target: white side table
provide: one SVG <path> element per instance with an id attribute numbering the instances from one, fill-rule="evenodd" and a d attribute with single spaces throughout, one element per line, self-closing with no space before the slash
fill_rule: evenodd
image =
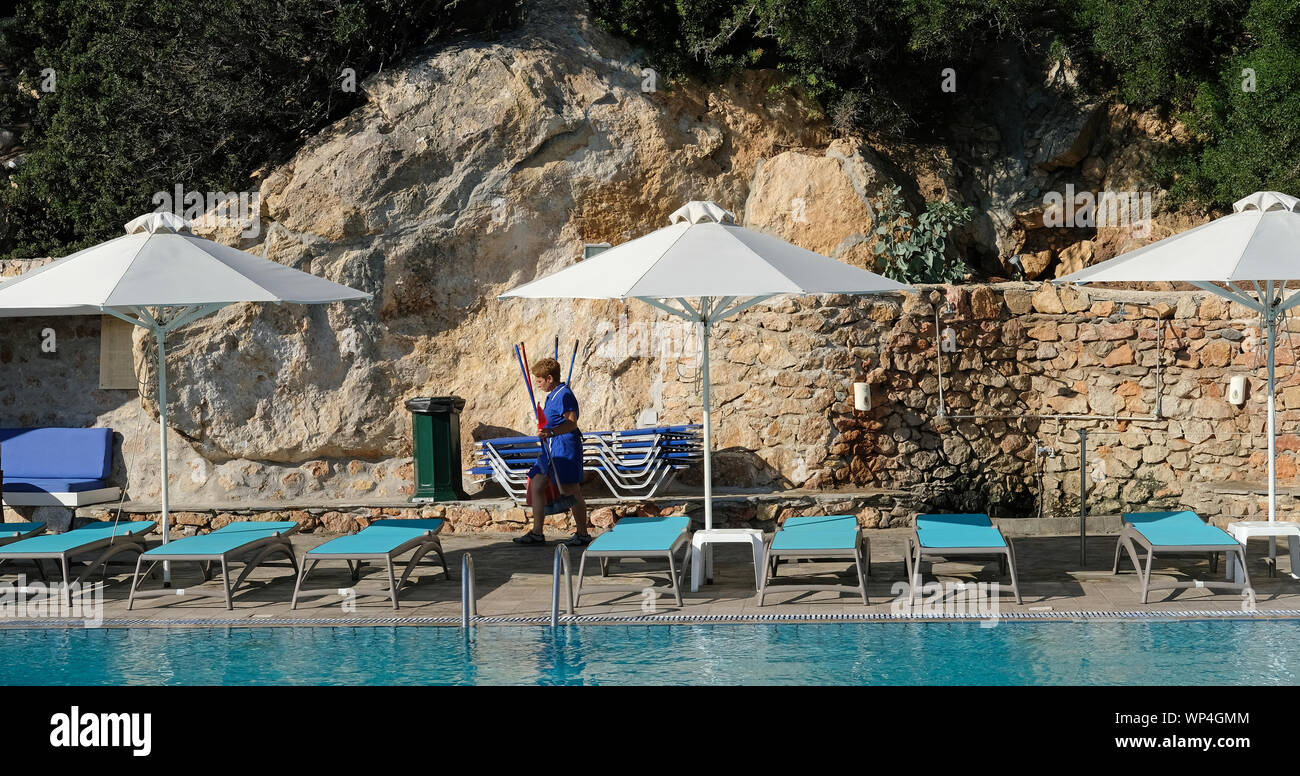
<path id="1" fill-rule="evenodd" d="M 1275 560 L 1276 556 L 1276 541 L 1279 536 L 1288 537 L 1288 544 L 1291 562 L 1291 578 L 1300 579 L 1297 573 L 1300 569 L 1300 524 L 1280 521 L 1273 522 L 1265 521 L 1242 521 L 1228 524 L 1227 530 L 1232 537 L 1245 548 L 1248 538 L 1268 537 L 1270 550 L 1269 556 L 1276 570 Z M 1237 563 L 1235 555 L 1228 553 L 1228 575 L 1234 582 L 1241 582 L 1244 576 Z"/>
<path id="2" fill-rule="evenodd" d="M 756 590 L 761 586 L 763 571 L 764 539 L 763 531 L 759 529 L 710 529 L 696 531 L 692 537 L 691 558 L 691 592 L 697 592 L 704 578 L 712 580 L 713 570 L 713 561 L 712 544 L 725 543 L 748 543 L 752 545 Z"/>

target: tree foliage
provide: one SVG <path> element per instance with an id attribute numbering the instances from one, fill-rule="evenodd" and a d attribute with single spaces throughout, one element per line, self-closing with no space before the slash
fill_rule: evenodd
<path id="1" fill-rule="evenodd" d="M 963 101 L 939 91 L 939 71 L 948 66 L 960 73 L 987 72 L 1010 43 L 1043 66 L 1064 58 L 1080 71 L 1085 90 L 1144 109 L 1157 109 L 1184 121 L 1194 134 L 1193 141 L 1172 146 L 1164 158 L 1148 160 L 1178 200 L 1219 208 L 1250 192 L 1271 188 L 1300 193 L 1300 143 L 1295 143 L 1300 101 L 1300 0 L 991 0 L 983 3 L 972 0 L 681 0 L 653 5 L 636 0 L 591 0 L 597 21 L 643 45 L 649 58 L 671 76 L 717 76 L 740 67 L 775 68 L 788 75 L 785 83 L 820 101 L 839 131 L 875 132 L 942 141 L 955 113 L 989 104 L 975 89 L 1017 88 L 1012 84 L 962 77 Z M 1242 88 L 1246 70 L 1254 72 L 1255 91 Z"/>
<path id="2" fill-rule="evenodd" d="M 344 68 L 355 70 L 357 81 L 429 42 L 467 31 L 490 32 L 515 22 L 519 0 L 267 0 L 215 3 L 192 0 L 26 0 L 0 28 L 0 58 L 12 81 L 0 87 L 0 127 L 18 128 L 24 150 L 23 162 L 0 192 L 7 227 L 0 236 L 0 256 L 25 257 L 61 254 L 116 234 L 126 220 L 154 208 L 152 194 L 179 184 L 192 191 L 236 191 L 250 188 L 249 174 L 292 153 L 304 139 L 360 103 L 362 94 L 342 90 Z M 47 68 L 55 73 L 54 91 L 41 91 Z"/>
<path id="3" fill-rule="evenodd" d="M 941 70 L 946 67 L 958 68 L 981 61 L 990 40 L 1025 36 L 1025 22 L 1035 23 L 1042 0 L 787 0 L 680 0 L 656 5 L 635 0 L 591 0 L 592 13 L 600 23 L 644 46 L 651 61 L 671 78 L 688 75 L 719 76 L 740 67 L 775 68 L 786 75 L 785 86 L 799 88 L 828 107 L 837 126 L 912 135 L 928 134 L 932 123 L 940 121 L 953 100 L 937 92 Z"/>

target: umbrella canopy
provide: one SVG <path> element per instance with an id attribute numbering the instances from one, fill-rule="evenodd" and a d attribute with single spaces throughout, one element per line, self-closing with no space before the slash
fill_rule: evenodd
<path id="1" fill-rule="evenodd" d="M 191 234 L 188 222 L 172 213 L 148 213 L 126 224 L 126 234 L 50 263 L 0 284 L 0 315 L 33 315 L 32 309 L 52 310 L 51 314 L 98 314 L 107 308 L 126 309 L 136 307 L 225 305 L 241 302 L 284 302 L 312 304 L 365 298 L 369 295 L 266 259 Z"/>
<path id="2" fill-rule="evenodd" d="M 733 214 L 712 202 L 692 201 L 670 215 L 670 225 L 601 253 L 576 265 L 513 289 L 499 297 L 545 298 L 638 299 L 673 315 L 699 324 L 701 339 L 705 457 L 705 529 L 712 530 L 711 431 L 709 361 L 710 330 L 713 324 L 773 297 L 786 294 L 862 294 L 913 290 L 911 287 L 799 247 L 778 238 L 737 225 Z"/>
<path id="3" fill-rule="evenodd" d="M 167 443 L 167 397 L 165 341 L 169 332 L 239 301 L 313 304 L 366 299 L 371 295 L 191 234 L 188 222 L 172 213 L 149 213 L 126 223 L 126 235 L 78 252 L 0 284 L 0 317 L 108 314 L 151 331 L 157 340 L 161 457 L 162 534 L 164 543 L 169 540 L 169 513 Z"/>
<path id="4" fill-rule="evenodd" d="M 1277 324 L 1289 309 L 1300 303 L 1300 295 L 1286 296 L 1285 286 L 1300 278 L 1300 199 L 1278 192 L 1257 192 L 1234 203 L 1233 213 L 1056 280 L 1060 283 L 1184 281 L 1261 313 L 1267 330 L 1267 415 L 1269 520 L 1276 520 L 1275 352 Z"/>

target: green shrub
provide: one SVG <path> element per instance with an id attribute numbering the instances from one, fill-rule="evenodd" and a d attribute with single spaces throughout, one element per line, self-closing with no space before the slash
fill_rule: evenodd
<path id="1" fill-rule="evenodd" d="M 875 199 L 876 221 L 874 252 L 884 260 L 883 272 L 889 278 L 905 283 L 951 283 L 961 281 L 971 270 L 960 258 L 949 259 L 946 255 L 948 237 L 953 231 L 971 220 L 974 214 L 973 207 L 963 207 L 950 202 L 928 201 L 925 211 L 916 219 L 907 209 L 898 186 L 882 189 Z"/>
<path id="2" fill-rule="evenodd" d="M 182 184 L 189 191 L 234 191 L 250 189 L 249 175 L 260 167 L 283 160 L 319 129 L 361 103 L 362 94 L 341 91 L 343 68 L 353 68 L 358 80 L 427 43 L 464 31 L 489 32 L 514 23 L 520 0 L 244 0 L 224 4 L 194 0 L 27 0 L 0 30 L 0 59 L 9 66 L 17 83 L 0 84 L 0 93 L 21 94 L 21 100 L 0 102 L 0 126 L 31 125 L 21 131 L 26 159 L 0 193 L 8 227 L 0 237 L 0 256 L 27 257 L 61 254 L 118 234 L 125 220 L 153 209 L 152 193 Z M 47 67 L 56 71 L 55 92 L 40 93 L 40 72 Z"/>

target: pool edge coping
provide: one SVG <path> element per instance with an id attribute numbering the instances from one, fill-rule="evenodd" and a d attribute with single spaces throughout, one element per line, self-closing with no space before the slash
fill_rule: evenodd
<path id="1" fill-rule="evenodd" d="M 1072 610 L 1045 612 L 1008 612 L 992 616 L 934 613 L 921 615 L 887 612 L 852 614 L 839 613 L 727 614 L 559 615 L 557 625 L 709 625 L 793 623 L 836 624 L 892 622 L 913 623 L 961 622 L 997 625 L 1001 622 L 1160 622 L 1237 620 L 1252 621 L 1300 620 L 1300 609 L 1250 611 L 1232 610 L 1176 610 L 1154 611 L 1130 610 Z M 455 627 L 465 625 L 460 617 L 453 616 L 415 617 L 315 618 L 190 618 L 182 619 L 106 618 L 94 625 L 88 625 L 85 619 L 58 618 L 18 620 L 0 623 L 0 630 L 81 629 L 251 628 L 268 627 Z M 469 626 L 526 626 L 550 627 L 549 616 L 492 616 L 469 618 Z"/>

